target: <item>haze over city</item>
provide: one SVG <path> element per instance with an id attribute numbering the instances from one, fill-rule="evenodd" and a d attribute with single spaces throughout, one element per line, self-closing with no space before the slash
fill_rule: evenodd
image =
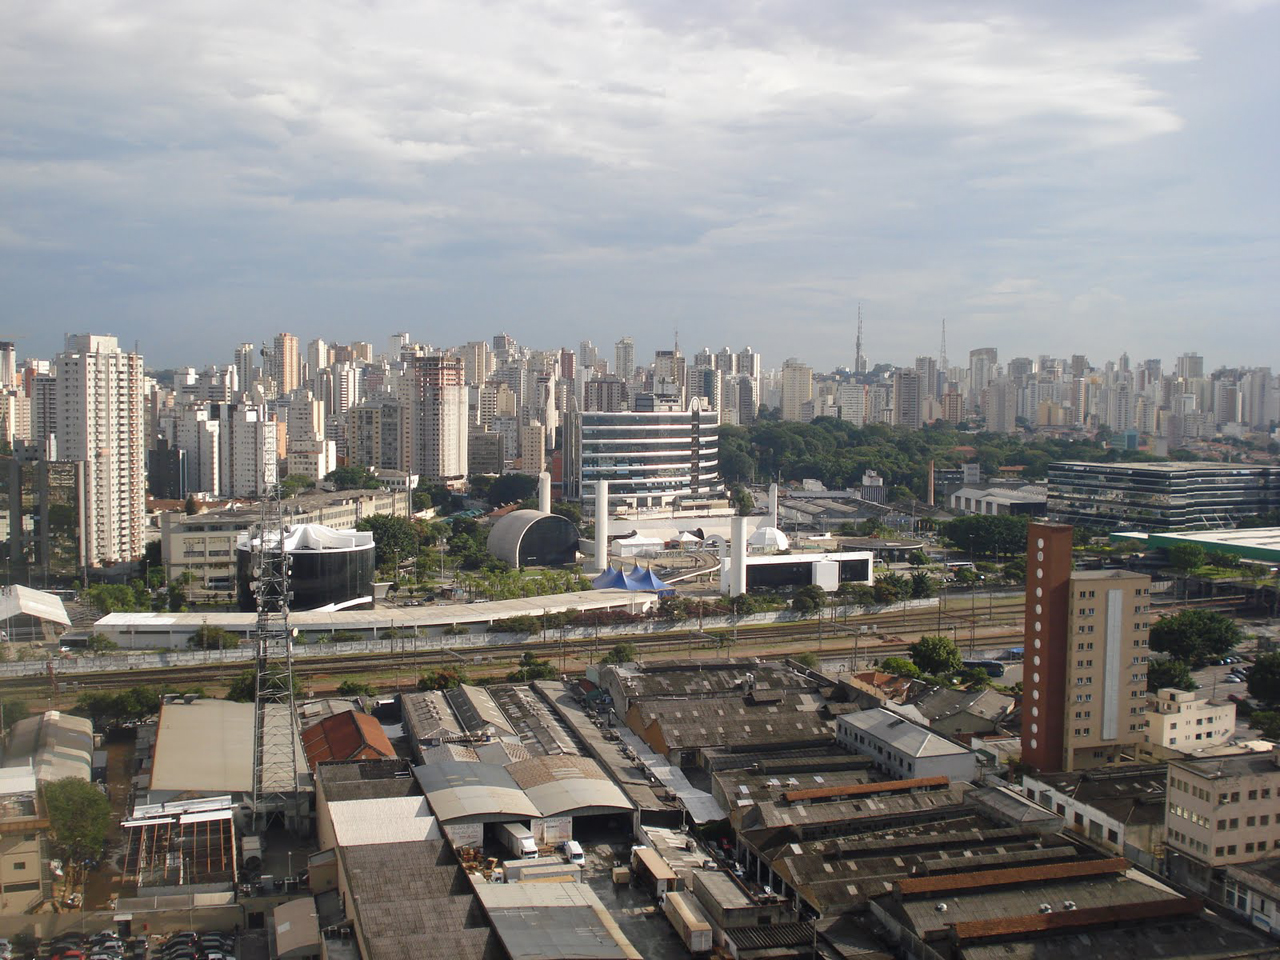
<path id="1" fill-rule="evenodd" d="M 421 3 L 184 6 L 10 2 L 0 12 L 3 246 L 4 332 L 26 356 L 53 356 L 67 331 L 98 329 L 140 346 L 150 367 L 225 362 L 229 345 L 276 332 L 381 343 L 396 329 L 437 345 L 483 338 L 503 328 L 522 342 L 550 345 L 633 336 L 640 356 L 669 345 L 678 327 L 683 348 L 750 343 L 773 364 L 793 355 L 822 369 L 852 363 L 856 305 L 863 304 L 868 356 L 900 364 L 936 349 L 944 315 L 952 355 L 995 344 L 1004 356 L 1172 357 L 1198 349 L 1207 364 L 1280 364 L 1273 337 L 1277 250 L 1272 115 L 1278 68 L 1270 49 L 1280 21 L 1274 3 L 1074 4 L 1034 9 L 999 3 L 855 11 L 842 4 L 775 5 L 507 4 L 468 9 Z"/>

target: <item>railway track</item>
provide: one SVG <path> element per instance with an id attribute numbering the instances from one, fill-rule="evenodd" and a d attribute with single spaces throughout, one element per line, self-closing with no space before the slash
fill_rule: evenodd
<path id="1" fill-rule="evenodd" d="M 558 638 L 553 628 L 542 638 L 516 643 L 474 648 L 418 648 L 414 637 L 403 638 L 404 650 L 390 653 L 364 653 L 296 658 L 295 673 L 302 678 L 406 671 L 410 676 L 427 669 L 465 662 L 488 672 L 502 672 L 529 651 L 571 670 L 598 659 L 616 643 L 633 642 L 643 656 L 684 655 L 713 651 L 736 655 L 788 654 L 809 650 L 829 653 L 858 646 L 861 657 L 903 653 L 918 634 L 933 632 L 950 633 L 963 650 L 1000 649 L 1021 639 L 1021 600 L 1004 598 L 979 608 L 953 603 L 945 609 L 912 610 L 823 621 L 820 628 L 816 620 L 738 629 L 690 630 L 600 638 Z M 71 674 L 56 677 L 59 693 L 147 686 L 182 688 L 225 683 L 249 667 L 248 661 L 219 661 L 213 651 L 207 663 L 158 668 Z M 7 680 L 1 685 L 6 694 L 48 695 L 51 678 L 42 675 Z"/>

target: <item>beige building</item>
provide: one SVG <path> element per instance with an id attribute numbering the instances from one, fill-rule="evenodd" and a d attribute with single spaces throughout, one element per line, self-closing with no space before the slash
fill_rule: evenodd
<path id="1" fill-rule="evenodd" d="M 226 578 L 229 582 L 235 575 L 235 545 L 238 535 L 260 521 L 260 511 L 256 505 L 234 505 L 226 509 L 188 516 L 179 510 L 160 515 L 161 555 L 167 578 L 172 579 L 190 571 L 206 587 L 214 579 Z M 405 490 L 350 490 L 338 492 L 302 494 L 283 502 L 286 522 L 290 524 L 315 523 L 341 530 L 354 529 L 360 520 L 375 514 L 388 514 L 405 517 L 411 516 L 411 494 Z"/>
<path id="2" fill-rule="evenodd" d="M 1280 748 L 1269 754 L 1252 753 L 1223 757 L 1172 760 L 1169 764 L 1166 823 L 1167 873 L 1173 879 L 1220 900 L 1224 867 L 1261 859 L 1280 849 Z"/>
<path id="3" fill-rule="evenodd" d="M 785 361 L 781 374 L 781 416 L 784 421 L 804 421 L 804 405 L 813 400 L 813 369 L 808 365 L 800 362 L 793 357 Z"/>
<path id="4" fill-rule="evenodd" d="M 1197 697 L 1195 693 L 1172 688 L 1163 688 L 1148 697 L 1146 741 L 1150 744 L 1186 753 L 1227 743 L 1234 734 L 1236 719 L 1235 703 L 1214 701 Z"/>
<path id="5" fill-rule="evenodd" d="M 47 834 L 50 824 L 39 795 L 34 772 L 30 769 L 12 768 L 0 770 L 0 915 L 22 914 L 50 895 L 51 881 L 48 869 Z"/>
<path id="6" fill-rule="evenodd" d="M 1063 723 L 1064 769 L 1068 771 L 1119 762 L 1124 757 L 1133 757 L 1145 740 L 1150 602 L 1150 577 L 1125 571 L 1078 571 L 1070 575 L 1067 641 L 1066 712 Z"/>

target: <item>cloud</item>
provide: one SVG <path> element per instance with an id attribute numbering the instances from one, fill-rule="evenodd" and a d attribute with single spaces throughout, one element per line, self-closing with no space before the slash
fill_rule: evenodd
<path id="1" fill-rule="evenodd" d="M 572 342 L 588 317 L 617 339 L 659 309 L 689 329 L 823 358 L 822 324 L 860 297 L 874 301 L 895 330 L 883 347 L 900 358 L 921 351 L 910 332 L 914 319 L 969 309 L 981 321 L 1001 282 L 1018 277 L 1041 292 L 1012 298 L 1020 310 L 1077 302 L 1084 288 L 1126 289 L 1108 244 L 1132 239 L 1132 222 L 1178 219 L 1148 171 L 1125 168 L 1132 158 L 1183 149 L 1198 118 L 1172 92 L 1190 74 L 1220 76 L 1196 44 L 1204 27 L 1244 37 L 1272 10 L 1183 6 L 931 4 L 866 11 L 829 1 L 809 5 L 532 0 L 461 5 L 403 0 L 158 4 L 145 0 L 14 0 L 0 8 L 0 190 L 12 198 L 4 237 L 39 237 L 57 251 L 26 247 L 24 262 L 0 270 L 24 310 L 73 318 L 77 327 L 106 315 L 130 338 L 133 318 L 205 316 L 212 301 L 233 315 L 214 329 L 144 344 L 162 362 L 201 362 L 266 321 L 336 338 L 353 319 L 400 329 L 442 309 L 476 324 L 523 323 L 531 342 Z M 1184 191 L 1192 172 L 1160 165 L 1172 190 Z M 119 263 L 135 265 L 148 282 L 121 286 Z M 440 344 L 453 332 L 426 327 L 413 334 Z M 778 329 L 814 329 L 808 348 Z M 1260 300 L 1257 280 L 1238 311 L 1247 315 Z M 316 291 L 337 288 L 354 292 L 337 304 Z M 210 299 L 210 285 L 242 294 Z M 1123 296 L 1140 302 L 1142 283 Z"/>

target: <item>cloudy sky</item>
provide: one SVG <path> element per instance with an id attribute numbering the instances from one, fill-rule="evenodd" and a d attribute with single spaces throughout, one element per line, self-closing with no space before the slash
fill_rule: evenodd
<path id="1" fill-rule="evenodd" d="M 772 367 L 791 354 L 825 369 L 852 362 L 854 319 L 861 301 L 870 358 L 900 363 L 936 350 L 943 316 L 953 363 L 975 346 L 997 345 L 1002 356 L 1085 353 L 1097 363 L 1127 350 L 1134 359 L 1199 350 L 1209 364 L 1280 364 L 1277 122 L 1280 6 L 1256 0 L 876 3 L 718 0 L 503 0 L 471 2 L 5 0 L 0 18 L 0 339 L 17 337 L 20 354 L 52 356 L 66 331 L 91 330 L 138 341 L 151 366 L 229 362 L 234 343 L 288 330 L 305 339 L 384 341 L 396 329 L 440 346 L 508 331 L 521 342 L 547 347 L 635 336 L 641 358 L 679 336 L 682 349 L 752 344 Z"/>

